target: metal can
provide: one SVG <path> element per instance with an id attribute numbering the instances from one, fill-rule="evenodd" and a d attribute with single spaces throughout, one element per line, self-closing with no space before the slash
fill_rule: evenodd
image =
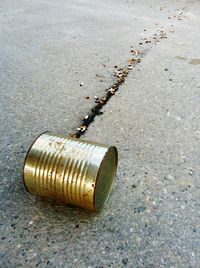
<path id="1" fill-rule="evenodd" d="M 100 210 L 106 202 L 111 191 L 117 167 L 118 158 L 117 149 L 113 146 L 108 146 L 92 142 L 64 136 L 62 135 L 56 135 L 50 132 L 47 132 L 40 135 L 32 144 L 26 156 L 24 166 L 24 181 L 26 189 L 31 193 L 41 196 L 55 199 L 67 204 L 73 205 L 96 211 Z"/>

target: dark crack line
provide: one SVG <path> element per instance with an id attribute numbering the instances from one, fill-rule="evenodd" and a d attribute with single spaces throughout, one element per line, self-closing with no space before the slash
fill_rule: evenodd
<path id="1" fill-rule="evenodd" d="M 151 49 L 152 49 L 153 45 L 158 44 L 162 39 L 166 39 L 167 37 L 166 33 L 162 30 L 157 30 L 157 31 L 152 37 L 144 38 L 142 39 L 147 47 L 141 51 L 137 49 L 131 49 L 132 57 L 128 61 L 129 64 L 122 68 L 117 68 L 117 66 L 115 66 L 115 71 L 114 75 L 116 79 L 110 88 L 105 90 L 106 94 L 99 98 L 96 97 L 95 103 L 94 105 L 85 117 L 81 120 L 80 125 L 75 131 L 70 134 L 71 137 L 80 138 L 86 132 L 88 128 L 97 116 L 101 116 L 103 114 L 102 109 L 115 94 L 119 89 L 122 84 L 124 83 L 130 72 L 131 71 L 138 65 Z M 143 45 L 142 41 L 138 44 Z M 171 28 L 170 32 L 174 32 Z"/>
<path id="2" fill-rule="evenodd" d="M 94 120 L 96 116 L 99 116 L 103 114 L 102 109 L 115 94 L 119 89 L 120 87 L 125 81 L 130 71 L 134 68 L 140 63 L 142 59 L 147 53 L 147 51 L 143 52 L 142 52 L 138 50 L 131 50 L 134 55 L 134 57 L 130 59 L 129 60 L 129 64 L 122 68 L 117 68 L 117 66 L 115 66 L 116 70 L 114 75 L 116 79 L 110 88 L 105 90 L 107 92 L 102 97 L 96 98 L 95 103 L 91 110 L 90 111 L 81 121 L 80 125 L 70 136 L 77 138 L 81 137 L 86 131 L 90 125 Z"/>

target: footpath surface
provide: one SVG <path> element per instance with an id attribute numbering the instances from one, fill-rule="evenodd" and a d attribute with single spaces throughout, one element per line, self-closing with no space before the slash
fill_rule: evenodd
<path id="1" fill-rule="evenodd" d="M 1 4 L 1 43 L 0 47 L 1 59 L 1 96 L 0 103 L 1 117 L 0 174 L 1 267 L 196 267 L 200 266 L 200 228 L 199 224 L 200 210 L 200 156 L 200 57 L 199 53 L 200 17 L 200 6 L 198 1 L 159 1 L 102 1 L 98 3 L 91 1 L 21 1 L 17 3 L 6 2 Z M 69 134 L 74 132 L 79 127 L 84 116 L 90 113 L 95 104 L 95 96 L 101 98 L 116 80 L 116 67 L 125 68 L 139 51 L 141 60 L 131 67 L 124 83 L 120 84 L 117 91 L 103 107 L 100 115 L 95 117 L 82 138 L 117 145 L 119 153 L 119 166 L 116 181 L 110 198 L 103 211 L 97 214 L 66 206 L 28 194 L 24 188 L 21 175 L 24 158 L 30 144 L 37 135 L 46 130 Z"/>

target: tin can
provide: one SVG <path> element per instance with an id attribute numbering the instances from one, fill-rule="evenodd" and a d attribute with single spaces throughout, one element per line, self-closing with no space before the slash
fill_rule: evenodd
<path id="1" fill-rule="evenodd" d="M 56 135 L 50 132 L 47 132 L 40 135 L 33 143 L 26 156 L 24 166 L 24 181 L 26 189 L 31 193 L 41 196 L 55 199 L 67 204 L 73 205 L 96 211 L 100 210 L 103 207 L 107 200 L 111 191 L 117 167 L 118 156 L 116 147 L 99 144 L 94 142 L 86 141 L 61 135 Z"/>

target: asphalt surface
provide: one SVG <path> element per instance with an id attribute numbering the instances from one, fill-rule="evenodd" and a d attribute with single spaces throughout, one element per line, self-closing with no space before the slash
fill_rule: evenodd
<path id="1" fill-rule="evenodd" d="M 200 156 L 200 57 L 199 53 L 200 41 L 200 5 L 199 1 L 114 1 L 38 1 L 0 1 L 1 16 L 0 21 L 0 84 L 1 88 L 0 109 L 0 185 L 1 267 L 200 267 Z M 59 133 L 72 133 L 80 124 L 81 120 L 95 105 L 95 96 L 102 97 L 114 82 L 114 66 L 124 67 L 133 56 L 131 52 L 134 48 L 141 51 L 142 59 L 129 73 L 125 81 L 102 110 L 103 114 L 95 118 L 82 138 L 117 145 L 119 153 L 119 166 L 115 184 L 110 199 L 102 212 L 98 214 L 62 205 L 53 201 L 40 198 L 27 193 L 22 182 L 22 170 L 24 158 L 29 146 L 35 137 L 42 132 L 49 130 Z"/>

